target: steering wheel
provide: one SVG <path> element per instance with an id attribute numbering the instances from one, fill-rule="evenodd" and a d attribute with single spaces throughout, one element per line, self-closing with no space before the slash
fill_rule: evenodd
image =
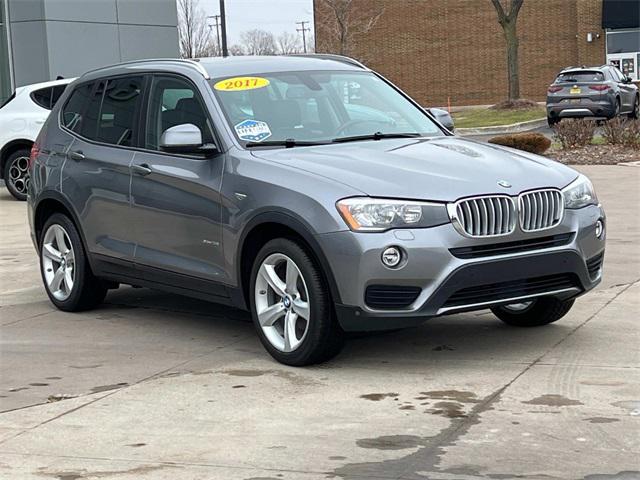
<path id="1" fill-rule="evenodd" d="M 335 133 L 335 137 L 339 137 L 348 129 L 356 125 L 366 123 L 381 124 L 385 124 L 387 123 L 379 120 L 375 120 L 353 119 L 355 120 L 350 120 L 339 126 Z"/>

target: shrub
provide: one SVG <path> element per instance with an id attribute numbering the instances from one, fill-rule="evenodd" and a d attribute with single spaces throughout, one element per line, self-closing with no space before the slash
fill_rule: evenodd
<path id="1" fill-rule="evenodd" d="M 561 145 L 562 149 L 566 150 L 574 148 L 583 147 L 591 143 L 596 127 L 596 122 L 592 120 L 576 119 L 578 120 L 566 120 L 554 126 L 554 137 Z"/>
<path id="2" fill-rule="evenodd" d="M 626 147 L 640 149 L 640 120 L 638 119 L 627 121 L 626 127 L 623 132 L 622 137 L 621 143 Z"/>
<path id="3" fill-rule="evenodd" d="M 527 109 L 538 107 L 537 102 L 531 100 L 525 99 L 519 99 L 515 100 L 507 100 L 491 106 L 490 109 L 497 110 Z"/>
<path id="4" fill-rule="evenodd" d="M 520 133 L 518 134 L 514 134 L 502 135 L 494 137 L 489 140 L 489 143 L 506 146 L 533 153 L 538 154 L 543 154 L 551 145 L 551 140 L 539 133 Z"/>
<path id="5" fill-rule="evenodd" d="M 619 116 L 605 122 L 602 127 L 602 135 L 606 143 L 612 145 L 619 145 L 623 143 L 623 139 L 625 136 L 625 131 L 627 127 L 627 120 Z"/>

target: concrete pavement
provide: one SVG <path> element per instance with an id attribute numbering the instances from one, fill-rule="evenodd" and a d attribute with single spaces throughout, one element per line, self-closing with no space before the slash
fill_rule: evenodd
<path id="1" fill-rule="evenodd" d="M 258 342 L 247 314 L 233 309 L 143 289 L 121 288 L 110 293 L 101 309 L 76 315 L 53 310 L 43 291 L 25 217 L 25 205 L 11 200 L 4 189 L 0 193 L 0 411 L 0 479 L 282 479 L 355 478 L 461 480 L 510 478 L 610 480 L 640 478 L 640 218 L 640 169 L 627 167 L 581 167 L 591 177 L 608 214 L 608 246 L 603 284 L 595 291 L 579 299 L 567 317 L 552 326 L 534 329 L 509 328 L 486 311 L 433 319 L 418 328 L 351 339 L 340 356 L 327 364 L 305 369 L 287 368 L 272 361 Z"/>

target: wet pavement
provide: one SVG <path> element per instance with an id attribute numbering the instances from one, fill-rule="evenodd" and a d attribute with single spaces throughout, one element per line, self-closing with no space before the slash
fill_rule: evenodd
<path id="1" fill-rule="evenodd" d="M 449 316 L 430 320 L 418 328 L 352 338 L 339 356 L 327 364 L 297 370 L 274 363 L 259 343 L 246 312 L 145 289 L 123 288 L 110 292 L 104 305 L 93 311 L 70 315 L 53 309 L 44 294 L 26 224 L 26 204 L 12 201 L 5 190 L 0 190 L 0 436 L 0 478 L 80 480 L 91 479 L 417 479 L 460 480 L 530 478 L 545 479 L 625 480 L 640 478 L 640 222 L 640 169 L 629 167 L 581 167 L 593 181 L 608 214 L 608 245 L 603 283 L 595 291 L 579 299 L 569 314 L 557 323 L 543 328 L 519 329 L 506 326 L 486 311 Z"/>

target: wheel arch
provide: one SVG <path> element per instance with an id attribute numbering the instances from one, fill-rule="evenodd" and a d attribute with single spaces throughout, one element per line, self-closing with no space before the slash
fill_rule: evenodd
<path id="1" fill-rule="evenodd" d="M 91 265 L 91 259 L 82 228 L 78 217 L 68 200 L 63 195 L 56 191 L 48 191 L 41 194 L 33 209 L 33 226 L 37 247 L 39 248 L 42 230 L 48 218 L 55 213 L 61 213 L 67 216 L 71 220 L 79 234 L 84 250 Z"/>
<path id="2" fill-rule="evenodd" d="M 236 272 L 239 286 L 237 290 L 240 297 L 236 299 L 236 303 L 248 309 L 249 301 L 250 276 L 254 261 L 260 249 L 269 241 L 275 238 L 288 238 L 300 242 L 320 268 L 324 279 L 328 286 L 334 303 L 340 303 L 340 297 L 336 282 L 328 261 L 312 232 L 311 228 L 302 221 L 291 215 L 279 212 L 269 212 L 257 215 L 245 227 L 238 243 L 239 247 L 236 253 Z"/>
<path id="3" fill-rule="evenodd" d="M 22 138 L 20 139 L 15 139 L 11 141 L 4 145 L 0 151 L 0 178 L 4 178 L 4 170 L 6 162 L 9 156 L 13 153 L 23 148 L 29 150 L 32 148 L 34 141 Z"/>

